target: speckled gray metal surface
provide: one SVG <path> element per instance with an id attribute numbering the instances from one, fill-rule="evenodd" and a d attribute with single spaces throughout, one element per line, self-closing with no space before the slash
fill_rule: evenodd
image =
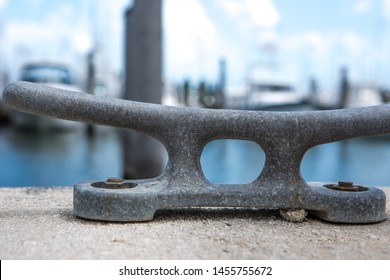
<path id="1" fill-rule="evenodd" d="M 333 188 L 332 183 L 326 184 L 306 183 L 301 176 L 300 164 L 305 152 L 310 148 L 317 145 L 354 137 L 390 133 L 390 105 L 330 111 L 296 112 L 274 112 L 219 110 L 192 108 L 179 108 L 134 102 L 110 98 L 104 98 L 23 82 L 19 82 L 8 85 L 4 92 L 4 100 L 14 108 L 25 112 L 134 130 L 154 137 L 160 141 L 168 151 L 169 159 L 167 167 L 161 176 L 153 179 L 118 182 L 90 182 L 74 185 L 74 213 L 78 216 L 90 219 L 114 221 L 145 221 L 153 219 L 154 212 L 160 209 L 195 207 L 254 207 L 270 209 L 306 209 L 311 213 L 327 221 L 347 223 L 369 223 L 384 220 L 386 197 L 383 191 L 373 187 L 349 186 L 351 191 L 343 190 L 343 185 Z M 259 177 L 253 182 L 246 184 L 224 185 L 210 183 L 203 174 L 200 164 L 200 156 L 204 147 L 209 141 L 222 138 L 246 139 L 259 143 L 266 155 L 265 165 Z"/>

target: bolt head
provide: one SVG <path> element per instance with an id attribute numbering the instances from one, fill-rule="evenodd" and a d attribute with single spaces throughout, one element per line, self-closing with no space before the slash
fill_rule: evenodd
<path id="1" fill-rule="evenodd" d="M 111 178 L 108 178 L 106 182 L 109 183 L 122 183 L 125 181 L 121 178 L 113 177 L 109 177 Z"/>
<path id="2" fill-rule="evenodd" d="M 347 187 L 351 187 L 353 186 L 353 182 L 351 181 L 339 181 L 338 184 L 340 186 Z"/>

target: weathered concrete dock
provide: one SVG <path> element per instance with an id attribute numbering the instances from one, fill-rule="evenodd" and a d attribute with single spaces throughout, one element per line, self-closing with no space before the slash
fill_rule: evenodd
<path id="1" fill-rule="evenodd" d="M 217 259 L 390 259 L 390 220 L 368 225 L 352 225 L 328 223 L 308 215 L 308 220 L 302 223 L 290 223 L 282 220 L 276 211 L 232 209 L 197 209 L 161 211 L 156 213 L 154 221 L 142 223 L 127 223 L 99 222 L 80 219 L 72 214 L 72 188 L 0 188 L 0 259 Z M 383 188 L 388 198 L 386 209 L 387 217 L 390 217 L 390 188 Z"/>

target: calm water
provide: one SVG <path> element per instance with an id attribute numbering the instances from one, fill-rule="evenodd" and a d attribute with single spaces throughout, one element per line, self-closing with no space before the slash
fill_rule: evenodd
<path id="1" fill-rule="evenodd" d="M 352 181 L 361 184 L 380 186 L 390 186 L 390 137 L 376 137 L 374 138 L 357 138 L 318 146 L 313 148 L 306 153 L 301 166 L 302 174 L 306 181 L 327 181 L 336 182 L 341 180 L 348 181 Z M 259 174 L 265 162 L 265 155 L 258 145 L 252 142 L 244 141 L 226 140 L 228 141 L 211 142 L 205 149 L 203 156 L 203 162 L 204 172 L 207 178 L 212 181 L 221 183 L 238 182 L 248 182 L 256 178 Z"/>
<path id="2" fill-rule="evenodd" d="M 73 132 L 64 132 L 37 134 L 24 132 L 20 132 L 9 129 L 0 128 L 0 186 L 69 186 L 79 182 L 91 180 L 101 180 L 110 177 L 115 177 L 120 176 L 122 172 L 121 151 L 119 138 L 115 130 L 111 129 L 99 130 L 95 137 L 87 137 L 83 131 Z"/>
<path id="3" fill-rule="evenodd" d="M 108 177 L 117 177 L 122 175 L 122 151 L 118 131 L 114 129 L 100 128 L 94 137 L 89 137 L 82 131 L 78 132 L 35 134 L 18 132 L 11 129 L 0 127 L 0 186 L 69 186 L 79 182 L 90 180 L 102 180 Z M 360 138 L 318 146 L 308 151 L 302 164 L 302 174 L 307 181 L 328 181 L 351 180 L 360 184 L 383 186 L 390 186 L 390 137 L 377 137 L 375 138 Z M 202 155 L 201 162 L 206 177 L 211 181 L 218 183 L 236 183 L 249 182 L 258 176 L 264 163 L 264 154 L 257 144 L 247 141 L 226 140 L 211 142 L 206 146 Z"/>

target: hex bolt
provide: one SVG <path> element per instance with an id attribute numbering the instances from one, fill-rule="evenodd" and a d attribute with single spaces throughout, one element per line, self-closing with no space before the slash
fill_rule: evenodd
<path id="1" fill-rule="evenodd" d="M 122 183 L 125 181 L 121 178 L 115 177 L 112 177 L 108 178 L 106 182 L 109 183 Z"/>
<path id="2" fill-rule="evenodd" d="M 95 182 L 91 183 L 92 188 L 93 187 L 107 189 L 125 189 L 134 188 L 138 186 L 138 183 L 136 182 L 131 182 L 127 181 L 127 183 L 124 179 L 116 177 L 111 177 L 104 181 Z"/>
<path id="3" fill-rule="evenodd" d="M 353 187 L 353 182 L 351 181 L 339 181 L 338 184 L 338 186 L 347 187 Z"/>
<path id="4" fill-rule="evenodd" d="M 332 184 L 324 185 L 324 187 L 335 190 L 340 191 L 355 192 L 359 192 L 366 191 L 367 189 L 363 187 L 356 185 L 351 181 L 339 181 L 338 184 Z"/>
<path id="5" fill-rule="evenodd" d="M 122 188 L 122 187 L 124 184 L 125 183 L 123 179 L 118 177 L 110 177 L 104 182 L 107 188 Z"/>

